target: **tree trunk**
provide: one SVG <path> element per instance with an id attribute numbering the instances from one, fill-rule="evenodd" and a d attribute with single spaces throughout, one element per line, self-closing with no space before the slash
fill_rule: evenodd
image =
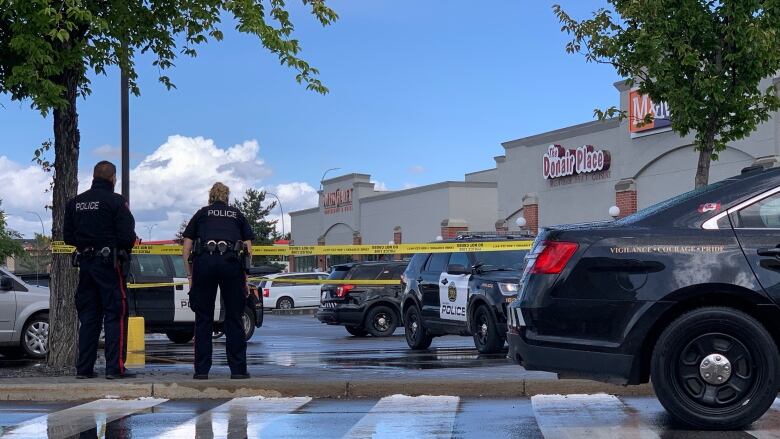
<path id="1" fill-rule="evenodd" d="M 53 111 L 54 123 L 55 151 L 53 201 L 53 215 L 52 238 L 56 241 L 63 240 L 63 226 L 67 201 L 77 194 L 78 184 L 78 166 L 80 135 L 78 129 L 77 98 L 79 73 L 68 69 L 62 76 L 62 85 L 66 86 L 65 97 L 70 105 Z M 78 322 L 75 304 L 75 292 L 77 284 L 77 270 L 71 267 L 69 254 L 53 254 L 52 259 L 52 266 L 50 296 L 50 320 L 48 366 L 60 368 L 74 368 L 76 359 L 78 334 Z"/>
<path id="2" fill-rule="evenodd" d="M 709 180 L 709 174 L 712 155 L 714 148 L 715 130 L 705 134 L 704 142 L 699 151 L 699 156 L 695 180 L 695 189 L 707 185 Z"/>

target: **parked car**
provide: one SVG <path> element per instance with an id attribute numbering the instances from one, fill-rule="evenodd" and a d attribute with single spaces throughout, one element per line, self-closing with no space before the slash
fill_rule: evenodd
<path id="1" fill-rule="evenodd" d="M 703 187 L 655 205 L 615 222 L 561 226 L 544 229 L 537 238 L 522 278 L 520 298 L 510 308 L 509 335 L 510 357 L 527 369 L 557 372 L 561 376 L 585 377 L 631 385 L 652 382 L 657 397 L 672 417 L 695 429 L 733 429 L 743 427 L 761 417 L 775 401 L 780 383 L 780 307 L 780 168 L 765 170 L 748 169 L 741 175 Z"/>
<path id="2" fill-rule="evenodd" d="M 402 278 L 405 285 L 402 307 L 407 345 L 413 349 L 428 349 L 434 337 L 450 334 L 472 336 L 476 347 L 480 353 L 496 353 L 504 347 L 506 334 L 506 305 L 516 298 L 526 250 L 503 250 L 497 251 L 442 253 L 420 253 L 413 256 Z M 528 238 L 509 236 L 462 236 L 454 242 L 514 241 L 531 243 Z"/>
<path id="3" fill-rule="evenodd" d="M 318 273 L 295 273 L 273 274 L 264 277 L 268 280 L 261 281 L 258 287 L 262 293 L 265 303 L 268 308 L 286 309 L 292 309 L 296 307 L 307 307 L 318 306 L 320 301 L 320 285 L 315 283 L 294 283 L 289 280 L 308 280 L 310 281 L 327 279 L 328 273 L 320 272 Z"/>
<path id="4" fill-rule="evenodd" d="M 329 279 L 349 281 L 354 280 L 368 281 L 373 280 L 399 280 L 399 285 L 382 285 L 326 284 L 321 287 L 321 304 L 316 316 L 322 323 L 345 326 L 347 332 L 355 336 L 369 335 L 380 337 L 392 335 L 401 323 L 400 303 L 403 292 L 400 282 L 401 276 L 407 266 L 408 261 L 385 261 L 383 262 L 367 262 L 338 265 L 333 267 Z"/>
<path id="5" fill-rule="evenodd" d="M 49 314 L 49 304 L 50 296 L 48 288 L 35 286 L 28 284 L 5 268 L 0 266 L 0 354 L 7 356 L 25 356 L 38 359 L 45 358 L 48 351 Z"/>
<path id="6" fill-rule="evenodd" d="M 145 318 L 146 333 L 164 333 L 173 343 L 187 343 L 193 339 L 195 314 L 189 307 L 189 287 L 183 259 L 176 255 L 163 255 L 137 254 L 132 256 L 132 262 L 128 282 L 138 284 L 148 283 L 153 284 L 178 283 L 182 285 L 170 286 L 156 286 L 128 289 L 128 303 L 131 313 Z M 243 326 L 247 341 L 251 338 L 256 328 L 261 327 L 263 322 L 263 298 L 255 289 L 251 288 L 243 316 Z M 215 323 L 214 330 L 216 334 L 223 332 L 224 312 L 220 294 L 218 290 L 214 316 Z"/>

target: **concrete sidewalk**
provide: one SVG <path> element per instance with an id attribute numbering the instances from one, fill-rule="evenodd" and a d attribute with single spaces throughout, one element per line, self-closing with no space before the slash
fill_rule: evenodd
<path id="1" fill-rule="evenodd" d="M 230 398 L 246 396 L 307 396 L 321 398 L 355 398 L 366 397 L 377 398 L 396 394 L 417 395 L 446 395 L 470 397 L 522 397 L 540 394 L 605 393 L 617 395 L 653 395 L 652 389 L 649 385 L 626 387 L 582 380 L 566 380 L 535 378 L 524 378 L 509 380 L 502 378 L 472 378 L 468 380 L 458 380 L 427 377 L 394 377 L 390 379 L 364 378 L 349 379 L 345 378 L 325 379 L 321 377 L 259 377 L 246 380 L 231 380 L 224 376 L 217 376 L 207 381 L 193 380 L 189 374 L 174 373 L 170 374 L 141 375 L 137 378 L 120 381 L 108 381 L 101 377 L 89 380 L 77 380 L 73 377 L 50 377 L 4 378 L 0 386 L 0 400 L 39 401 L 70 401 L 110 397 L 125 398 L 150 397 L 174 399 L 203 399 Z"/>

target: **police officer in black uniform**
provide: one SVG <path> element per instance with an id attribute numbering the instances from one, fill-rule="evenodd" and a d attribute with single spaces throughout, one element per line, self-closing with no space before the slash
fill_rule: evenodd
<path id="1" fill-rule="evenodd" d="M 135 376 L 125 370 L 128 310 L 123 267 L 129 262 L 129 254 L 136 241 L 135 221 L 124 198 L 114 192 L 116 181 L 116 166 L 107 161 L 101 161 L 94 168 L 92 185 L 90 189 L 70 200 L 67 204 L 63 230 L 65 243 L 77 247 L 76 258 L 80 267 L 78 287 L 75 300 L 80 323 L 77 367 L 77 379 L 96 378 L 94 370 L 101 327 L 105 328 L 106 379 L 130 378 Z"/>
<path id="2" fill-rule="evenodd" d="M 212 341 L 216 295 L 218 286 L 225 306 L 224 330 L 226 337 L 226 351 L 232 379 L 249 379 L 246 362 L 246 342 L 242 322 L 242 317 L 247 295 L 244 257 L 251 254 L 251 241 L 255 238 L 254 233 L 243 214 L 237 209 L 228 205 L 229 188 L 220 182 L 214 184 L 209 193 L 209 205 L 202 208 L 193 216 L 183 233 L 183 257 L 190 272 L 190 306 L 196 315 L 195 332 L 195 379 L 207 379 L 212 362 Z"/>

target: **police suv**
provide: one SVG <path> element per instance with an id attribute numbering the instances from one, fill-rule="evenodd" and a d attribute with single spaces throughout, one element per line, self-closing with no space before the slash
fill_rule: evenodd
<path id="1" fill-rule="evenodd" d="M 480 353 L 496 353 L 504 347 L 506 336 L 506 306 L 516 299 L 518 284 L 527 250 L 504 250 L 497 251 L 441 253 L 420 253 L 414 255 L 402 277 L 404 292 L 402 300 L 402 309 L 407 345 L 413 349 L 428 349 L 434 337 L 450 334 L 473 336 L 475 345 Z M 529 239 L 510 236 L 460 236 L 455 242 L 525 241 L 530 243 Z"/>
<path id="2" fill-rule="evenodd" d="M 780 169 L 748 169 L 739 175 L 684 194 L 645 209 L 618 221 L 553 227 L 543 230 L 538 236 L 523 275 L 519 300 L 510 307 L 509 336 L 510 356 L 527 369 L 556 372 L 563 377 L 586 377 L 630 385 L 651 382 L 661 403 L 674 418 L 696 429 L 737 429 L 758 419 L 774 403 L 780 383 L 780 204 Z"/>
<path id="3" fill-rule="evenodd" d="M 174 255 L 133 254 L 127 282 L 141 288 L 128 288 L 128 305 L 133 315 L 144 317 L 146 333 L 164 333 L 173 343 L 187 343 L 193 339 L 195 315 L 189 306 L 189 288 L 186 270 L 181 256 Z M 261 327 L 263 320 L 262 298 L 256 289 L 252 288 L 243 314 L 242 321 L 247 340 L 251 338 L 256 327 Z M 221 298 L 218 290 L 214 317 L 216 334 L 221 332 L 224 319 L 224 311 L 221 305 Z M 145 287 L 141 284 L 150 284 Z"/>

